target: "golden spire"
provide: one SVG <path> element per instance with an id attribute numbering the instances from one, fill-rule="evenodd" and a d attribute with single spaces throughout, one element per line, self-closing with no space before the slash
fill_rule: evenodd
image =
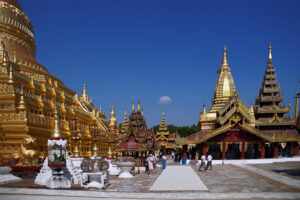
<path id="1" fill-rule="evenodd" d="M 221 109 L 229 100 L 231 96 L 233 96 L 235 89 L 234 81 L 231 74 L 227 59 L 227 49 L 225 45 L 224 48 L 224 53 L 221 67 L 219 71 L 218 72 L 219 75 L 217 81 L 216 88 L 215 86 L 214 98 L 212 101 L 212 105 L 208 113 L 213 113 L 215 114 L 210 114 L 211 117 L 216 117 L 217 110 Z"/>
<path id="2" fill-rule="evenodd" d="M 222 65 L 221 70 L 223 66 L 228 66 L 227 55 L 227 50 L 226 46 L 224 46 L 223 53 Z"/>
<path id="3" fill-rule="evenodd" d="M 272 47 L 270 43 L 268 50 L 269 48 L 269 53 L 268 64 L 272 64 Z"/>
<path id="4" fill-rule="evenodd" d="M 100 103 L 99 112 L 102 113 L 102 105 Z"/>
<path id="5" fill-rule="evenodd" d="M 165 119 L 165 111 L 163 106 L 162 117 L 161 123 L 159 128 L 159 132 L 166 132 L 167 131 L 167 127 Z"/>
<path id="6" fill-rule="evenodd" d="M 111 114 L 112 115 L 114 116 L 115 114 L 114 109 L 114 105 L 112 103 Z"/>
<path id="7" fill-rule="evenodd" d="M 125 105 L 124 118 L 124 122 L 127 121 L 127 110 Z"/>
<path id="8" fill-rule="evenodd" d="M 88 102 L 88 95 L 86 91 L 86 86 L 84 81 L 83 89 L 81 97 L 82 100 L 86 102 L 87 100 Z"/>
<path id="9" fill-rule="evenodd" d="M 136 112 L 135 111 L 135 108 L 134 101 L 132 101 L 132 113 Z"/>
<path id="10" fill-rule="evenodd" d="M 140 100 L 138 100 L 138 111 L 136 112 L 141 112 L 140 105 Z"/>
<path id="11" fill-rule="evenodd" d="M 56 104 L 55 102 L 54 106 L 55 104 L 54 109 L 54 115 L 55 113 L 54 120 L 54 130 L 51 135 L 50 138 L 55 138 L 59 139 L 63 137 L 62 136 L 59 129 L 58 118 L 58 114 Z"/>
<path id="12" fill-rule="evenodd" d="M 112 107 L 110 115 L 110 119 L 109 126 L 111 131 L 115 131 L 113 130 L 117 129 L 117 120 L 115 116 L 114 107 L 114 105 L 112 105 Z"/>
<path id="13" fill-rule="evenodd" d="M 141 114 L 143 117 L 143 107 L 141 110 Z"/>
<path id="14" fill-rule="evenodd" d="M 206 109 L 205 104 L 203 104 L 203 108 L 202 115 L 205 115 L 206 113 Z"/>

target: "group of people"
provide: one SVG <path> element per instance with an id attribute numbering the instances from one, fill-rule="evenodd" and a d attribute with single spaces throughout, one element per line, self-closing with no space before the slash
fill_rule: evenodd
<path id="1" fill-rule="evenodd" d="M 204 168 L 204 172 L 207 171 L 207 170 L 210 166 L 210 170 L 212 170 L 212 156 L 210 155 L 208 155 L 207 160 L 207 165 L 206 162 L 206 157 L 204 154 L 201 156 L 200 163 L 199 171 L 202 171 L 202 168 Z M 205 165 L 206 163 L 206 167 Z"/>
<path id="2" fill-rule="evenodd" d="M 146 160 L 145 164 L 146 170 L 146 174 L 152 174 L 153 172 L 154 167 L 155 169 L 157 159 L 155 158 L 157 157 L 153 156 L 153 154 L 149 154 L 149 155 Z M 162 168 L 165 169 L 166 167 L 166 159 L 167 159 L 165 155 L 163 154 L 159 157 L 161 157 L 162 163 Z"/>
<path id="3" fill-rule="evenodd" d="M 203 154 L 201 157 L 200 162 L 199 171 L 204 171 L 204 172 L 208 170 L 209 167 L 211 171 L 212 169 L 212 156 L 209 154 L 206 159 L 206 155 Z M 146 173 L 147 174 L 152 174 L 153 172 L 153 170 L 156 164 L 156 157 L 151 154 L 151 152 L 145 161 Z M 164 154 L 160 154 L 158 158 L 160 158 L 162 161 L 162 168 L 165 169 L 166 167 L 166 161 L 167 159 L 165 155 Z M 173 152 L 170 154 L 172 155 L 172 159 L 175 159 L 175 153 Z M 196 157 L 196 163 L 198 160 L 198 154 Z"/>

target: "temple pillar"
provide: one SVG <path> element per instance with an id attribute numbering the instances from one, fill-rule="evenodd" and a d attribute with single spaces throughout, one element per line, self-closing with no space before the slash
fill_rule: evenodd
<path id="1" fill-rule="evenodd" d="M 242 146 L 241 159 L 245 159 L 245 140 L 242 140 Z"/>
<path id="2" fill-rule="evenodd" d="M 265 142 L 261 142 L 261 150 L 260 154 L 261 152 L 260 158 L 263 159 L 265 158 Z"/>
<path id="3" fill-rule="evenodd" d="M 226 158 L 226 142 L 223 141 L 222 144 L 222 160 L 225 160 Z"/>
<path id="4" fill-rule="evenodd" d="M 274 152 L 273 156 L 274 158 L 278 158 L 278 143 L 274 143 Z"/>
<path id="5" fill-rule="evenodd" d="M 207 158 L 207 143 L 203 143 L 202 150 L 202 154 L 206 156 Z"/>
<path id="6" fill-rule="evenodd" d="M 298 155 L 299 147 L 299 146 L 298 142 L 294 142 L 292 143 L 293 147 L 292 157 L 293 155 L 293 157 Z"/>

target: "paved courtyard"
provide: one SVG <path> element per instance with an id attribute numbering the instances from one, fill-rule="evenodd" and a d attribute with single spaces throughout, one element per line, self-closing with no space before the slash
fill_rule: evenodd
<path id="1" fill-rule="evenodd" d="M 104 189 L 82 189 L 77 185 L 73 185 L 70 190 L 50 190 L 45 187 L 33 184 L 34 177 L 23 177 L 23 182 L 1 185 L 0 188 L 0 199 L 50 199 L 48 195 L 52 196 L 58 199 L 58 195 L 66 199 L 71 196 L 77 199 L 87 199 L 99 197 L 110 199 L 117 199 L 121 198 L 132 199 L 300 199 L 300 183 L 299 176 L 300 162 L 287 162 L 285 163 L 242 165 L 226 164 L 228 165 L 214 165 L 212 171 L 198 172 L 198 165 L 183 166 L 174 164 L 168 165 L 166 171 L 159 168 L 154 169 L 153 175 L 140 174 L 131 179 L 122 179 L 111 176 L 110 181 L 111 185 Z M 164 172 L 163 171 L 167 172 L 168 168 L 170 169 L 183 168 L 192 170 L 193 176 L 198 176 L 208 190 L 206 191 L 198 191 L 195 188 L 187 191 L 182 189 L 176 189 L 168 191 L 153 191 L 150 189 Z M 175 180 L 169 179 L 169 186 L 176 184 L 176 176 L 184 183 L 187 183 L 191 177 L 185 180 L 181 179 L 190 172 L 183 170 L 174 175 Z M 294 174 L 279 172 L 275 170 L 293 170 Z M 273 176 L 274 174 L 279 176 Z"/>
<path id="2" fill-rule="evenodd" d="M 184 165 L 186 166 L 168 166 L 156 180 L 152 187 L 149 189 L 152 191 L 192 191 L 190 190 L 196 191 L 207 190 L 207 188 L 203 183 L 200 178 L 195 172 L 189 165 Z"/>

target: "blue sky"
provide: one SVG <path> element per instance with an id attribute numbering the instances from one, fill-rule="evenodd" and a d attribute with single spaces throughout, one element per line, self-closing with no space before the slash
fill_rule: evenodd
<path id="1" fill-rule="evenodd" d="M 294 113 L 294 98 L 296 90 L 300 91 L 300 86 L 298 82 L 300 78 L 300 22 L 300 1 L 295 0 L 283 1 L 274 0 L 254 1 L 220 1 L 132 0 L 85 0 L 53 0 L 49 1 L 19 0 L 21 6 L 34 25 L 38 61 L 47 68 L 49 72 L 60 78 L 67 86 L 81 94 L 83 82 L 86 82 L 88 94 L 93 97 L 93 101 L 97 108 L 101 104 L 108 117 L 111 103 L 115 105 L 117 118 L 120 124 L 123 120 L 124 107 L 131 108 L 131 101 L 140 99 L 143 107 L 146 120 L 149 127 L 160 123 L 161 119 L 162 104 L 158 104 L 160 96 L 170 96 L 172 103 L 165 105 L 167 124 L 182 125 L 189 125 L 197 123 L 203 102 L 210 107 L 217 79 L 217 72 L 221 63 L 223 52 L 223 47 L 226 43 L 228 51 L 228 60 L 239 96 L 248 106 L 254 101 L 259 92 L 267 64 L 268 52 L 268 44 L 271 43 L 273 48 L 273 63 L 276 69 L 280 85 L 285 97 L 285 105 L 290 101 Z"/>

